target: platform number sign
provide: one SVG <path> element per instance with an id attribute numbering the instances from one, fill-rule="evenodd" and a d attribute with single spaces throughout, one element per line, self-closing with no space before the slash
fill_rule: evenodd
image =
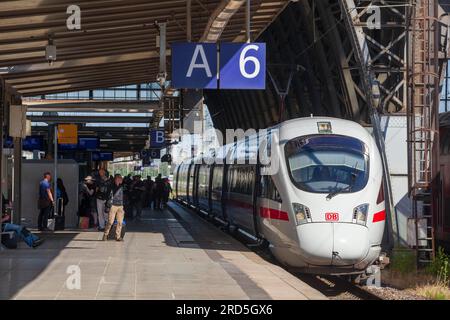
<path id="1" fill-rule="evenodd" d="M 174 43 L 172 46 L 172 85 L 176 88 L 201 89 L 265 89 L 266 85 L 266 43 L 221 43 L 220 45 L 208 43 Z"/>
<path id="2" fill-rule="evenodd" d="M 163 147 L 164 147 L 165 143 L 165 131 L 163 130 L 152 130 L 150 133 L 150 147 L 154 148 Z"/>
<path id="3" fill-rule="evenodd" d="M 223 43 L 220 47 L 220 89 L 265 89 L 266 83 L 266 47 L 265 43 Z"/>
<path id="4" fill-rule="evenodd" d="M 210 89 L 217 89 L 217 48 L 216 44 L 210 43 L 174 43 L 172 46 L 172 85 L 176 88 L 189 88 L 193 89 L 197 88 Z"/>

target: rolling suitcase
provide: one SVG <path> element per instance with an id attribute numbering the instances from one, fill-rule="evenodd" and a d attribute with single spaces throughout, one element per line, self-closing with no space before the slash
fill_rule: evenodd
<path id="1" fill-rule="evenodd" d="M 117 221 L 116 219 L 108 235 L 108 240 L 115 240 L 116 238 L 116 231 Z M 126 231 L 126 223 L 124 219 L 122 223 L 121 235 L 122 239 L 124 238 Z"/>
<path id="2" fill-rule="evenodd" d="M 55 231 L 55 209 L 56 208 L 52 207 L 47 222 L 47 228 L 52 231 Z"/>

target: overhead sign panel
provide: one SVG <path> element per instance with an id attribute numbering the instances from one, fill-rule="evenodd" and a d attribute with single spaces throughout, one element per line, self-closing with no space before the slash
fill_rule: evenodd
<path id="1" fill-rule="evenodd" d="M 266 85 L 266 43 L 222 43 L 220 46 L 220 89 L 265 89 Z"/>
<path id="2" fill-rule="evenodd" d="M 58 143 L 61 144 L 65 144 L 78 145 L 78 126 L 75 124 L 59 124 L 57 134 L 58 132 Z"/>
<path id="3" fill-rule="evenodd" d="M 165 131 L 163 130 L 152 130 L 150 133 L 150 147 L 155 148 L 164 147 L 165 143 Z"/>
<path id="4" fill-rule="evenodd" d="M 174 43 L 172 46 L 172 85 L 176 88 L 192 88 L 217 89 L 217 48 L 216 44 L 208 43 Z"/>
<path id="5" fill-rule="evenodd" d="M 220 55 L 217 44 L 207 43 L 176 43 L 172 45 L 172 85 L 176 88 L 199 89 L 265 89 L 266 85 L 266 43 L 220 43 Z"/>

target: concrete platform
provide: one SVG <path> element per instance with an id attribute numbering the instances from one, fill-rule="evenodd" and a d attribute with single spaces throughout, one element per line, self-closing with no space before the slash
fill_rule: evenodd
<path id="1" fill-rule="evenodd" d="M 22 243 L 17 250 L 0 251 L 0 299 L 132 299 L 300 299 L 326 299 L 326 297 L 283 269 L 267 261 L 248 249 L 241 243 L 195 215 L 183 209 L 177 209 L 176 217 L 168 211 L 158 212 L 147 210 L 142 220 L 129 223 L 124 242 L 101 242 L 102 233 L 93 231 L 67 231 L 41 235 L 47 240 L 42 246 L 34 250 L 27 247 Z M 76 286 L 77 282 L 70 278 L 70 270 L 79 270 L 81 276 L 80 289 L 71 289 L 67 287 L 68 282 Z"/>

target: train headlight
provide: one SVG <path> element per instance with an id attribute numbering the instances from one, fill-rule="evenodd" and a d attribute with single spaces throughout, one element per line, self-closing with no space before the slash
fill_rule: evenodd
<path id="1" fill-rule="evenodd" d="M 368 209 L 369 205 L 367 204 L 362 204 L 354 208 L 353 213 L 353 220 L 354 222 L 362 225 L 366 225 L 367 217 L 368 213 Z"/>
<path id="2" fill-rule="evenodd" d="M 297 225 L 303 224 L 309 222 L 309 221 L 311 217 L 309 208 L 301 204 L 297 203 L 292 203 L 293 211 L 294 211 L 297 223 Z"/>

